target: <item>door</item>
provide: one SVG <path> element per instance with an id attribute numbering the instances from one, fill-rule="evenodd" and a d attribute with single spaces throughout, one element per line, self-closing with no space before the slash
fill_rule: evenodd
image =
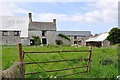
<path id="1" fill-rule="evenodd" d="M 43 38 L 42 41 L 43 44 L 47 44 L 47 39 L 45 38 Z"/>
<path id="2" fill-rule="evenodd" d="M 79 42 L 79 45 L 81 45 L 81 39 Z"/>
<path id="3" fill-rule="evenodd" d="M 34 39 L 30 39 L 30 45 L 34 45 Z"/>

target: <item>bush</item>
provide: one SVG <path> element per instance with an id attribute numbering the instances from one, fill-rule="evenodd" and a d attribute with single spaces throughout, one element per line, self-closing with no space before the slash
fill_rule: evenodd
<path id="1" fill-rule="evenodd" d="M 113 62 L 113 60 L 109 59 L 104 59 L 100 61 L 100 64 L 105 65 L 111 65 Z"/>
<path id="2" fill-rule="evenodd" d="M 58 45 L 62 45 L 64 43 L 60 40 L 56 40 L 56 44 Z"/>
<path id="3" fill-rule="evenodd" d="M 65 36 L 67 35 L 60 33 L 57 35 L 68 40 L 69 42 L 70 40 L 69 36 Z"/>
<path id="4" fill-rule="evenodd" d="M 32 36 L 33 39 L 34 37 L 34 41 L 35 45 L 40 45 L 41 44 L 40 37 L 38 36 Z"/>

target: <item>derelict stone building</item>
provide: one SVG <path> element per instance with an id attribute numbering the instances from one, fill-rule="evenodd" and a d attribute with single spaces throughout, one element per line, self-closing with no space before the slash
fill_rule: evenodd
<path id="1" fill-rule="evenodd" d="M 0 27 L 3 27 L 3 29 L 0 30 L 0 45 L 15 45 L 20 42 L 23 44 L 21 45 L 33 45 L 35 44 L 35 40 L 34 40 L 33 36 L 37 36 L 40 37 L 40 40 L 42 44 L 56 45 L 56 40 L 62 40 L 63 42 L 63 44 L 69 44 L 74 45 L 72 44 L 84 45 L 84 43 L 86 39 L 85 37 L 86 37 L 90 38 L 88 37 L 92 34 L 91 33 L 90 31 L 57 31 L 56 28 L 56 19 L 52 19 L 54 20 L 51 22 L 40 22 L 32 21 L 32 13 L 28 13 L 30 14 L 27 16 L 4 16 L 0 17 L 1 21 L 0 19 Z M 61 37 L 57 36 L 60 33 L 62 33 L 70 37 L 71 41 L 67 41 L 67 40 Z M 23 34 L 28 34 L 25 36 L 23 35 L 21 31 L 22 31 L 26 32 Z M 13 27 L 13 29 L 9 30 L 9 27 Z M 18 29 L 16 28 L 20 28 L 21 27 L 24 29 Z M 5 31 L 4 28 L 8 28 Z"/>
<path id="2" fill-rule="evenodd" d="M 53 19 L 53 22 L 36 22 L 32 21 L 32 15 L 33 14 L 29 13 L 29 22 L 28 33 L 28 37 L 30 41 L 30 44 L 33 45 L 34 45 L 34 38 L 33 40 L 32 36 L 39 36 L 41 40 L 42 45 L 43 44 L 47 44 L 54 45 L 57 44 L 55 42 L 57 33 L 56 35 L 56 19 Z"/>
<path id="3" fill-rule="evenodd" d="M 35 44 L 35 40 L 34 40 L 33 36 L 37 36 L 40 37 L 40 40 L 42 44 L 56 45 L 54 44 L 56 44 L 55 40 L 56 42 L 56 35 L 57 37 L 56 30 L 56 19 L 53 19 L 53 22 L 40 22 L 32 21 L 32 13 L 29 13 L 29 17 L 28 32 L 28 37 L 21 37 L 21 41 L 23 45 L 34 45 Z"/>

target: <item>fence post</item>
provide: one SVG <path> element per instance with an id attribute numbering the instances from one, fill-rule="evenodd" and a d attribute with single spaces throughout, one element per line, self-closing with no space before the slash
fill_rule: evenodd
<path id="1" fill-rule="evenodd" d="M 90 61 L 89 66 L 89 72 L 91 69 L 91 60 L 92 50 L 92 46 L 90 46 L 89 57 L 89 63 Z"/>
<path id="2" fill-rule="evenodd" d="M 18 61 L 17 66 L 18 64 L 18 69 L 19 75 L 18 73 L 19 77 L 20 78 L 24 78 L 25 76 L 25 66 L 23 62 L 24 56 L 24 52 L 22 50 L 22 44 L 20 43 L 17 44 L 18 48 Z"/>
<path id="3" fill-rule="evenodd" d="M 18 48 L 18 60 L 19 62 L 23 62 L 22 53 L 22 44 L 20 43 L 17 44 Z"/>

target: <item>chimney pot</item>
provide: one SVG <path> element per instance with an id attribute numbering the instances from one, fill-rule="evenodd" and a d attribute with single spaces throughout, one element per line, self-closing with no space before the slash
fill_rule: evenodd
<path id="1" fill-rule="evenodd" d="M 32 13 L 28 13 L 29 15 L 29 22 L 32 22 Z"/>
<path id="2" fill-rule="evenodd" d="M 56 19 L 53 19 L 53 23 L 56 24 Z"/>

